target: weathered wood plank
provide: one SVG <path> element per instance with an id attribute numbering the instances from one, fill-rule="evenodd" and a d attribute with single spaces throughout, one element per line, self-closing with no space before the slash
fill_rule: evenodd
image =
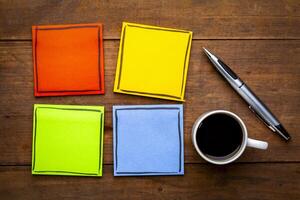
<path id="1" fill-rule="evenodd" d="M 298 133 L 300 129 L 300 57 L 300 40 L 236 40 L 232 41 L 222 40 L 201 40 L 193 42 L 186 91 L 186 100 L 184 104 L 185 158 L 186 163 L 194 163 L 203 162 L 197 155 L 192 146 L 190 133 L 194 121 L 204 112 L 215 109 L 226 109 L 234 112 L 244 119 L 249 131 L 250 136 L 259 139 L 263 139 L 269 142 L 269 150 L 263 151 L 249 149 L 240 160 L 241 162 L 300 161 L 300 137 Z M 31 47 L 31 42 L 0 42 L 0 49 L 0 139 L 0 165 L 31 164 L 32 116 L 33 103 L 71 104 L 88 105 L 104 105 L 106 109 L 105 126 L 104 159 L 105 163 L 112 163 L 112 131 L 111 106 L 118 104 L 146 104 L 175 103 L 177 102 L 128 95 L 116 94 L 112 92 L 119 41 L 105 41 L 105 71 L 106 95 L 34 98 L 33 93 L 33 81 Z M 277 136 L 271 133 L 248 109 L 246 105 L 222 78 L 215 71 L 202 51 L 202 46 L 205 46 L 223 57 L 226 62 L 236 71 L 273 111 L 291 133 L 293 140 L 286 144 Z"/>
<path id="2" fill-rule="evenodd" d="M 262 1 L 258 0 L 252 1 L 247 0 L 237 1 L 224 1 L 220 0 L 206 1 L 174 1 L 170 0 L 162 1 L 135 0 L 127 1 L 96 1 L 92 0 L 88 1 L 31 1 L 0 1 L 0 39 L 4 40 L 25 39 L 31 39 L 31 26 L 42 24 L 58 24 L 100 22 L 104 23 L 104 38 L 109 39 L 115 39 L 120 37 L 121 23 L 125 21 L 185 29 L 193 31 L 195 39 L 259 39 L 263 38 L 274 39 L 293 39 L 300 38 L 300 4 L 298 0 L 282 1 Z"/>
<path id="3" fill-rule="evenodd" d="M 298 199 L 300 195 L 300 167 L 299 163 L 281 164 L 269 163 L 271 164 L 237 164 L 220 167 L 206 164 L 194 164 L 185 166 L 185 176 L 179 176 L 134 177 L 112 177 L 112 165 L 104 165 L 104 176 L 100 178 L 55 176 L 32 176 L 29 167 L 0 167 L 0 195 L 2 200 L 11 199 L 33 200 L 60 199 L 129 199 L 133 200 L 138 199 L 190 199 L 203 199 L 207 200 L 224 199 L 258 199 L 262 200 L 269 199 L 275 200 L 288 199 Z"/>

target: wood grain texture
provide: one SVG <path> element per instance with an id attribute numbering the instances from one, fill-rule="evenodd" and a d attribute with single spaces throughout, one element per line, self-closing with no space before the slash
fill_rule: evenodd
<path id="1" fill-rule="evenodd" d="M 191 199 L 203 199 L 207 200 L 226 199 L 260 199 L 299 199 L 300 195 L 300 30 L 300 0 L 227 0 L 183 0 L 175 1 L 171 0 L 153 1 L 149 0 L 79 1 L 51 1 L 43 0 L 13 1 L 0 0 L 0 199 L 40 199 Z M 135 177 L 113 177 L 112 154 L 112 105 L 125 104 L 170 104 L 178 102 L 112 93 L 122 21 L 132 22 L 191 30 L 194 34 L 186 90 L 186 101 L 184 105 L 185 159 L 185 176 Z M 34 103 L 89 105 L 104 105 L 106 109 L 105 117 L 104 170 L 102 178 L 54 176 L 32 176 L 30 172 L 32 131 L 32 113 Z M 105 84 L 106 95 L 101 95 L 35 98 L 33 94 L 33 76 L 31 34 L 31 25 L 54 24 L 93 23 L 94 22 L 104 23 Z M 239 161 L 227 166 L 215 166 L 203 162 L 196 153 L 191 143 L 191 130 L 193 123 L 201 113 L 216 109 L 225 109 L 235 112 L 245 121 L 250 137 L 269 141 L 269 150 L 263 151 L 248 148 Z M 272 110 L 291 134 L 292 140 L 286 143 L 264 126 L 249 110 L 243 101 L 220 76 L 212 66 L 202 51 L 203 45 L 222 57 Z"/>
<path id="2" fill-rule="evenodd" d="M 187 199 L 191 200 L 196 199 L 214 200 L 219 199 L 225 200 L 255 199 L 263 200 L 270 199 L 298 199 L 300 195 L 299 185 L 300 181 L 299 177 L 300 167 L 298 164 L 273 164 L 236 164 L 223 167 L 218 167 L 205 164 L 200 164 L 186 165 L 185 169 L 186 173 L 184 176 L 129 177 L 113 177 L 112 173 L 112 166 L 108 165 L 104 166 L 104 172 L 105 176 L 101 178 L 81 177 L 43 176 L 32 176 L 29 172 L 29 167 L 0 167 L 0 183 L 6 183 L 0 186 L 0 195 L 2 200 L 19 199 L 25 200 L 70 199 L 129 199 L 133 200 L 138 199 L 150 200 L 157 199 Z"/>
<path id="3" fill-rule="evenodd" d="M 116 39 L 120 38 L 121 23 L 125 21 L 185 29 L 193 31 L 195 39 L 255 39 L 259 38 L 278 39 L 293 39 L 300 38 L 300 31 L 299 27 L 300 19 L 300 4 L 298 0 L 280 1 L 257 0 L 225 1 L 220 0 L 202 1 L 193 1 L 189 0 L 179 1 L 168 0 L 162 1 L 137 0 L 125 1 L 121 0 L 113 1 L 96 1 L 92 0 L 86 1 L 46 1 L 48 0 L 38 1 L 33 0 L 27 1 L 6 1 L 2 0 L 0 3 L 0 39 L 7 39 L 11 40 L 18 39 L 26 40 L 31 39 L 30 29 L 31 25 L 52 24 L 85 23 L 98 22 L 104 23 L 104 39 Z"/>
<path id="4" fill-rule="evenodd" d="M 194 122 L 201 113 L 216 109 L 225 109 L 237 113 L 246 123 L 250 137 L 267 140 L 270 144 L 268 152 L 251 149 L 247 149 L 245 154 L 239 161 L 244 162 L 255 162 L 300 161 L 300 138 L 298 133 L 300 129 L 300 81 L 300 58 L 300 40 L 250 40 L 220 41 L 204 40 L 193 42 L 186 89 L 186 101 L 184 105 L 185 160 L 186 163 L 194 163 L 203 162 L 196 153 L 191 142 L 191 129 Z M 0 101 L 1 105 L 0 110 L 1 123 L 0 130 L 0 150 L 1 154 L 0 163 L 12 165 L 14 164 L 27 165 L 31 164 L 32 115 L 33 103 L 96 105 L 102 105 L 106 107 L 105 120 L 104 163 L 112 164 L 112 117 L 111 113 L 112 105 L 125 104 L 146 104 L 175 103 L 177 102 L 112 93 L 119 41 L 105 41 L 104 45 L 105 51 L 105 73 L 106 95 L 56 97 L 47 97 L 35 98 L 33 94 L 31 42 L 0 42 L 0 85 L 6 86 L 0 88 Z M 212 66 L 202 51 L 202 45 L 222 56 L 225 60 L 273 111 L 291 133 L 293 139 L 287 144 L 263 125 L 250 111 L 243 101 L 220 76 Z"/>

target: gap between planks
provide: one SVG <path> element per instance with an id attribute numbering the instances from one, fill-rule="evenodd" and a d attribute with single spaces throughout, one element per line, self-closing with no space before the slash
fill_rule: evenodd
<path id="1" fill-rule="evenodd" d="M 287 40 L 300 40 L 300 38 L 267 38 L 269 37 L 263 38 L 237 38 L 227 38 L 223 37 L 225 38 L 194 38 L 191 40 L 196 41 L 214 40 L 221 40 L 225 41 L 236 40 L 274 40 L 278 41 L 282 40 L 286 41 Z M 32 42 L 32 40 L 30 39 L 0 39 L 0 43 L 3 42 L 3 43 L 8 42 Z M 120 40 L 120 38 L 103 38 L 104 41 L 116 41 Z"/>
<path id="2" fill-rule="evenodd" d="M 236 162 L 229 164 L 232 165 L 237 165 L 254 164 L 296 164 L 300 163 L 300 161 L 256 161 L 254 162 Z M 31 167 L 31 165 L 27 164 L 8 164 L 6 165 L 0 164 L 0 167 Z M 190 163 L 185 163 L 185 165 L 211 165 L 213 164 L 207 163 L 202 163 L 192 162 L 188 162 Z M 111 166 L 114 164 L 112 163 L 105 163 L 107 164 L 103 164 L 103 166 Z M 228 166 L 227 164 L 226 166 Z"/>

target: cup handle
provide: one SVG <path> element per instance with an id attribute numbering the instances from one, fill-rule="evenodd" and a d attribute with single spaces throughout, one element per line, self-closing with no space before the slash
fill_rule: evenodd
<path id="1" fill-rule="evenodd" d="M 247 146 L 250 147 L 259 149 L 266 150 L 268 147 L 268 143 L 264 141 L 257 140 L 249 138 L 247 140 Z"/>

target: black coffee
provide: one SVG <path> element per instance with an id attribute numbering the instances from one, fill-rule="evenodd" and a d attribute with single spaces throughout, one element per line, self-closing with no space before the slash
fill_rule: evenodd
<path id="1" fill-rule="evenodd" d="M 213 114 L 204 119 L 197 129 L 196 140 L 199 148 L 206 156 L 211 157 L 211 156 L 216 157 L 225 157 L 229 155 L 238 151 L 242 143 L 243 138 L 243 134 L 242 129 L 240 125 L 237 120 L 230 116 L 225 114 L 217 113 L 218 114 Z"/>

